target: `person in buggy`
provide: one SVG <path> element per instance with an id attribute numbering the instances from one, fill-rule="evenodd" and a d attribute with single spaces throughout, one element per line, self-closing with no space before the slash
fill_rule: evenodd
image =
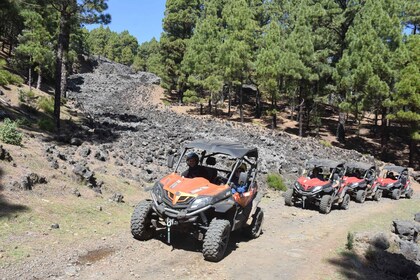
<path id="1" fill-rule="evenodd" d="M 322 174 L 320 173 L 322 173 L 322 169 L 320 167 L 316 167 L 312 170 L 312 174 L 309 176 L 312 180 L 312 178 L 318 178 L 320 180 L 324 181 L 324 178 Z"/>
<path id="2" fill-rule="evenodd" d="M 186 155 L 186 162 L 188 166 L 188 169 L 184 171 L 181 175 L 183 177 L 188 178 L 192 178 L 201 177 L 206 178 L 208 174 L 204 166 L 198 164 L 199 162 L 199 157 L 196 153 L 192 152 Z"/>
<path id="3" fill-rule="evenodd" d="M 231 180 L 231 183 L 233 183 L 232 192 L 233 193 L 234 193 L 238 192 L 239 194 L 243 193 L 247 191 L 247 187 L 246 182 L 241 182 L 240 180 L 240 176 L 242 172 L 246 172 L 247 171 L 247 167 L 245 163 L 243 163 L 235 170 Z"/>

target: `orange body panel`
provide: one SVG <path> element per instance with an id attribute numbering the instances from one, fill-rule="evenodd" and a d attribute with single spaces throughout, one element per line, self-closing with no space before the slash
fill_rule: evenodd
<path id="1" fill-rule="evenodd" d="M 243 207 L 244 207 L 250 203 L 250 202 L 253 198 L 255 194 L 255 190 L 253 188 L 253 190 L 246 192 L 242 194 L 236 193 L 233 194 L 233 197 L 236 202 Z"/>
<path id="2" fill-rule="evenodd" d="M 169 195 L 172 199 L 173 204 L 176 204 L 176 202 L 184 200 L 190 197 L 196 197 L 200 195 L 209 196 L 214 196 L 218 194 L 223 191 L 227 190 L 230 187 L 227 185 L 218 185 L 210 183 L 207 179 L 201 177 L 193 178 L 185 178 L 176 173 L 172 173 L 164 178 L 160 181 L 163 185 L 163 189 L 169 193 Z"/>

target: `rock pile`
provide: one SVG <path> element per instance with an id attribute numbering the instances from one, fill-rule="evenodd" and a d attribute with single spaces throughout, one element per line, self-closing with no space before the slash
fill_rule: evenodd
<path id="1" fill-rule="evenodd" d="M 77 134 L 83 141 L 97 144 L 106 144 L 106 148 L 95 153 L 95 157 L 105 162 L 110 158 L 115 159 L 115 164 L 135 167 L 139 173 L 133 176 L 148 181 L 152 181 L 169 171 L 165 166 L 168 154 L 174 153 L 185 142 L 200 138 L 241 142 L 248 146 L 255 146 L 259 148 L 261 173 L 265 174 L 269 172 L 281 172 L 286 180 L 292 180 L 296 177 L 299 167 L 303 166 L 305 161 L 314 157 L 323 158 L 367 161 L 372 162 L 374 158 L 352 151 L 325 147 L 316 140 L 311 138 L 298 138 L 282 132 L 274 132 L 244 124 L 235 124 L 210 118 L 204 120 L 177 114 L 167 109 L 159 109 L 151 103 L 152 86 L 159 78 L 149 73 L 133 73 L 127 67 L 101 59 L 92 73 L 77 74 L 70 77 L 70 91 L 68 95 L 90 118 L 83 131 Z M 86 156 L 90 153 L 85 148 L 81 153 Z"/>

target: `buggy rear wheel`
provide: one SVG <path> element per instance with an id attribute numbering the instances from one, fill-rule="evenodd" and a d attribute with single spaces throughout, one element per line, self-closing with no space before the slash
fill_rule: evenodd
<path id="1" fill-rule="evenodd" d="M 392 199 L 396 200 L 400 200 L 399 199 L 401 195 L 401 190 L 399 189 L 394 189 L 392 192 Z"/>
<path id="2" fill-rule="evenodd" d="M 332 206 L 332 199 L 331 195 L 326 195 L 322 196 L 319 208 L 319 211 L 324 214 L 326 214 L 330 213 Z"/>
<path id="3" fill-rule="evenodd" d="M 213 219 L 210 224 L 205 236 L 203 244 L 203 255 L 205 259 L 209 261 L 216 262 L 220 261 L 224 256 L 226 249 L 228 245 L 231 228 L 230 222 L 227 220 L 223 220 Z"/>
<path id="4" fill-rule="evenodd" d="M 144 200 L 137 204 L 131 217 L 131 232 L 134 238 L 142 241 L 147 240 L 152 238 L 154 234 L 156 229 L 151 223 L 152 205 L 151 201 Z"/>
<path id="5" fill-rule="evenodd" d="M 262 231 L 262 226 L 264 219 L 264 213 L 260 207 L 257 207 L 257 209 L 253 216 L 253 218 L 252 222 L 250 226 L 246 228 L 246 234 L 251 238 L 258 238 Z"/>
<path id="6" fill-rule="evenodd" d="M 285 193 L 284 197 L 285 203 L 285 205 L 289 206 L 293 206 L 294 202 L 293 204 L 293 198 L 294 190 L 292 189 L 288 189 Z"/>
<path id="7" fill-rule="evenodd" d="M 409 191 L 405 194 L 406 198 L 411 199 L 413 195 L 414 192 L 413 189 L 410 188 L 410 190 L 407 190 Z"/>
<path id="8" fill-rule="evenodd" d="M 373 198 L 375 201 L 380 201 L 382 197 L 382 190 L 376 190 L 376 191 Z"/>
<path id="9" fill-rule="evenodd" d="M 356 202 L 360 203 L 364 203 L 366 198 L 366 191 L 364 190 L 358 190 L 356 194 Z"/>
<path id="10" fill-rule="evenodd" d="M 350 200 L 350 196 L 349 194 L 345 194 L 344 198 L 343 196 L 343 200 L 340 204 L 340 208 L 346 210 L 350 209 L 349 208 Z"/>

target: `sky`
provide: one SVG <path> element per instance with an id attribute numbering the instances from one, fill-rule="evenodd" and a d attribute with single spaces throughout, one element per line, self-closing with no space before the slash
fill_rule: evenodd
<path id="1" fill-rule="evenodd" d="M 108 8 L 105 12 L 110 14 L 112 19 L 110 24 L 106 25 L 112 31 L 120 33 L 126 29 L 132 35 L 137 38 L 139 44 L 150 40 L 154 37 L 159 40 L 162 29 L 162 21 L 164 14 L 166 0 L 107 0 Z M 85 27 L 89 30 L 99 27 L 99 25 L 88 25 Z"/>

